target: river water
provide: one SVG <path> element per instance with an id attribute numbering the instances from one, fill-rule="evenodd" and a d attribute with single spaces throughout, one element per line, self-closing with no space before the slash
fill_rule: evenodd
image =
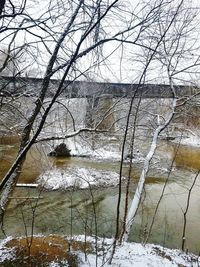
<path id="1" fill-rule="evenodd" d="M 110 236 L 114 235 L 115 225 L 116 207 L 118 195 L 118 191 L 117 187 L 111 187 L 109 188 L 98 188 L 90 190 L 79 190 L 75 189 L 67 190 L 45 191 L 34 188 L 17 188 L 5 217 L 4 224 L 4 229 L 7 235 L 24 235 L 26 230 L 30 233 L 34 216 L 34 234 L 40 233 L 45 234 L 55 233 L 69 235 L 85 233 L 89 235 L 94 234 L 96 230 L 99 236 Z M 186 207 L 186 202 L 189 189 L 195 176 L 195 170 L 200 166 L 200 150 L 190 147 L 182 146 L 177 157 L 177 168 L 171 174 L 162 200 L 157 215 L 149 242 L 154 242 L 167 246 L 176 248 L 181 246 L 181 240 L 183 225 L 183 212 Z M 20 179 L 21 183 L 34 183 L 41 172 L 52 163 L 62 170 L 75 166 L 86 168 L 92 167 L 98 170 L 109 170 L 117 172 L 119 168 L 119 162 L 115 161 L 104 161 L 79 158 L 78 157 L 67 159 L 49 159 L 49 164 L 40 164 L 45 161 L 45 155 L 41 156 L 41 152 L 37 149 L 32 149 L 28 156 L 25 167 Z M 166 174 L 158 176 L 152 174 L 146 181 L 145 190 L 145 197 L 139 210 L 136 219 L 136 223 L 131 232 L 130 240 L 135 241 L 144 241 L 146 230 L 150 224 L 157 202 L 159 198 L 166 179 Z M 193 189 L 187 219 L 186 243 L 189 250 L 197 253 L 200 248 L 199 240 L 200 226 L 200 197 L 199 192 L 200 180 L 198 179 Z M 1 176 L 6 171 L 13 159 L 17 149 L 17 144 L 7 145 L 1 145 L 1 152 L 4 151 L 3 155 L 4 161 L 1 161 Z M 132 197 L 135 189 L 139 171 L 135 165 L 136 170 L 132 175 L 131 193 L 130 197 Z M 122 205 L 124 203 L 125 193 L 125 188 L 123 188 L 122 201 Z M 173 144 L 168 145 L 170 153 L 173 151 Z M 124 176 L 127 175 L 128 167 L 124 167 Z M 39 199 L 29 199 L 29 197 L 39 197 Z M 123 214 L 123 207 L 121 207 L 121 213 Z"/>
<path id="2" fill-rule="evenodd" d="M 115 228 L 116 210 L 118 195 L 118 189 L 116 185 L 111 187 L 95 188 L 80 190 L 76 188 L 72 188 L 67 190 L 44 190 L 40 188 L 23 188 L 17 187 L 5 216 L 4 221 L 4 233 L 0 232 L 3 239 L 4 234 L 18 236 L 30 234 L 32 229 L 35 234 L 57 234 L 72 235 L 77 234 L 96 235 L 110 237 L 115 234 Z M 176 154 L 174 166 L 169 176 L 166 188 L 156 216 L 153 228 L 148 242 L 155 243 L 174 248 L 180 248 L 182 243 L 183 219 L 183 214 L 186 208 L 188 193 L 198 169 L 200 168 L 200 149 L 180 144 L 178 153 L 176 153 L 176 145 L 172 142 L 160 140 L 157 153 L 145 185 L 145 190 L 142 202 L 138 211 L 130 236 L 130 240 L 142 242 L 145 238 L 164 185 L 168 175 L 167 169 Z M 86 169 L 91 168 L 100 172 L 105 170 L 119 173 L 119 157 L 120 159 L 119 140 L 116 138 L 109 138 L 109 145 L 112 141 L 112 150 L 108 149 L 108 144 L 105 144 L 104 156 L 97 153 L 94 157 L 85 157 L 57 158 L 48 157 L 47 153 L 52 145 L 43 143 L 33 147 L 29 152 L 20 179 L 19 183 L 36 183 L 39 176 L 51 167 L 55 168 L 63 172 L 70 168 L 77 167 Z M 200 244 L 199 240 L 200 230 L 200 196 L 199 192 L 200 178 L 198 178 L 192 191 L 189 208 L 187 215 L 186 240 L 186 248 L 190 251 L 197 253 L 200 251 Z M 17 152 L 19 141 L 18 136 L 5 136 L 0 139 L 0 176 L 2 177 L 11 165 Z M 131 186 L 130 201 L 133 196 L 141 169 L 142 161 L 133 164 L 133 170 L 131 176 Z M 121 221 L 123 217 L 123 207 L 125 196 L 125 180 L 123 186 L 121 212 Z M 123 176 L 127 178 L 128 170 L 128 162 L 125 162 L 123 170 Z M 113 157 L 105 157 L 106 148 Z M 156 158 L 162 163 L 160 170 L 156 163 Z M 73 145 L 72 150 L 78 147 L 71 141 L 67 143 Z M 93 144 L 98 152 L 98 142 Z M 52 131 L 47 127 L 46 129 L 50 132 Z M 48 134 L 44 131 L 43 136 Z M 147 141 L 144 146 L 148 147 Z"/>

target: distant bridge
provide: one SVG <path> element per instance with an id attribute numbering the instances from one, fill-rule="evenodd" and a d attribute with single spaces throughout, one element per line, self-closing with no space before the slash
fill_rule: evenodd
<path id="1" fill-rule="evenodd" d="M 101 83 L 97 82 L 77 81 L 65 81 L 63 88 L 63 93 L 66 97 L 73 98 L 83 98 L 98 97 L 102 95 L 109 95 L 112 97 L 133 97 L 131 96 L 146 98 L 169 98 L 173 97 L 171 90 L 169 85 L 163 84 L 143 84 L 143 85 L 123 83 Z M 16 77 L 12 77 L 0 76 L 0 96 L 17 94 L 24 93 L 28 96 L 31 95 L 37 95 L 41 87 L 43 78 Z M 175 91 L 178 97 L 188 95 L 192 95 L 198 92 L 199 90 L 198 88 L 190 86 L 176 85 L 175 87 Z M 60 81 L 55 79 L 51 79 L 49 86 L 48 94 L 46 95 L 51 96 L 59 86 Z"/>

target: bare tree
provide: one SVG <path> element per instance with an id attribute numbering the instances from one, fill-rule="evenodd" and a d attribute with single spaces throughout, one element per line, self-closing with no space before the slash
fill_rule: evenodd
<path id="1" fill-rule="evenodd" d="M 69 108 L 60 101 L 59 97 L 70 91 L 70 87 L 74 81 L 87 76 L 92 72 L 102 77 L 111 67 L 108 62 L 113 60 L 112 56 L 117 54 L 119 50 L 123 49 L 123 56 L 119 61 L 121 78 L 122 77 L 124 57 L 131 58 L 137 70 L 132 82 L 136 81 L 138 85 L 131 98 L 126 116 L 126 124 L 123 130 L 124 135 L 122 144 L 120 169 L 119 174 L 119 185 L 116 222 L 116 230 L 114 244 L 110 262 L 115 252 L 115 248 L 118 240 L 127 240 L 142 196 L 145 182 L 156 147 L 160 133 L 164 131 L 172 120 L 176 111 L 178 104 L 177 94 L 175 88 L 176 81 L 184 81 L 185 73 L 189 77 L 199 65 L 199 55 L 195 55 L 186 64 L 182 62 L 190 55 L 191 48 L 196 52 L 198 47 L 193 32 L 195 25 L 194 21 L 196 14 L 192 8 L 187 7 L 184 0 L 176 2 L 172 1 L 158 0 L 147 2 L 142 1 L 137 4 L 132 4 L 128 1 L 124 2 L 117 0 L 110 1 L 102 0 L 92 1 L 88 0 L 72 1 L 67 0 L 63 1 L 50 1 L 50 3 L 43 2 L 41 7 L 35 3 L 34 9 L 25 1 L 21 1 L 19 5 L 14 6 L 11 1 L 3 2 L 0 8 L 0 40 L 2 44 L 1 54 L 5 55 L 0 71 L 3 76 L 10 64 L 16 67 L 11 77 L 24 76 L 28 73 L 33 75 L 33 70 L 38 69 L 37 76 L 41 76 L 41 85 L 37 93 L 35 92 L 30 112 L 26 117 L 21 134 L 20 147 L 16 158 L 8 172 L 3 178 L 0 187 L 1 196 L 0 203 L 1 224 L 12 194 L 21 173 L 27 154 L 31 147 L 39 142 L 63 140 L 85 133 L 103 133 L 113 129 L 112 124 L 110 128 L 104 126 L 105 119 L 112 118 L 112 113 L 118 102 L 105 108 L 103 116 L 99 116 L 97 122 L 91 123 L 88 127 L 77 125 Z M 156 80 L 162 74 L 164 81 L 168 83 L 172 96 L 169 114 L 160 114 L 143 109 L 145 115 L 151 117 L 151 125 L 150 132 L 151 142 L 145 158 L 139 181 L 129 212 L 128 213 L 129 183 L 131 175 L 132 162 L 130 159 L 129 170 L 129 177 L 126 189 L 127 194 L 123 219 L 123 228 L 121 233 L 120 224 L 120 212 L 122 188 L 122 179 L 123 163 L 129 142 L 132 156 L 136 141 L 136 133 L 141 126 L 138 117 L 142 108 L 141 99 L 137 99 L 137 103 L 135 107 L 135 100 L 143 85 L 154 77 L 155 68 L 158 73 Z M 70 117 L 73 127 L 56 136 L 55 135 L 43 136 L 42 131 L 48 124 L 48 120 L 52 110 L 58 105 L 63 107 Z M 58 79 L 56 84 L 52 89 L 51 84 L 53 78 Z M 95 107 L 95 99 L 90 99 L 91 105 Z M 187 42 L 191 35 L 194 38 Z M 15 63 L 18 58 L 20 63 Z"/>
<path id="2" fill-rule="evenodd" d="M 157 64 L 157 68 L 161 67 L 161 74 L 165 71 L 172 93 L 173 99 L 171 105 L 171 113 L 163 115 L 155 114 L 157 118 L 157 122 L 152 133 L 152 141 L 149 150 L 146 155 L 143 168 L 141 172 L 138 184 L 128 213 L 126 213 L 128 202 L 128 196 L 126 196 L 125 210 L 125 214 L 121 236 L 121 240 L 127 241 L 133 223 L 139 206 L 148 172 L 150 167 L 150 163 L 154 155 L 160 133 L 167 128 L 176 113 L 178 96 L 174 86 L 176 79 L 179 79 L 178 75 L 185 73 L 185 69 L 191 73 L 199 64 L 198 55 L 197 59 L 191 58 L 186 67 L 178 70 L 181 66 L 181 63 L 184 59 L 186 55 L 190 53 L 190 46 L 186 41 L 187 37 L 194 44 L 196 41 L 196 37 L 190 39 L 190 34 L 193 34 L 193 28 L 195 24 L 194 19 L 196 16 L 196 9 L 194 9 L 192 13 L 185 5 L 184 1 L 180 1 L 172 12 L 167 11 L 165 9 L 173 6 L 162 6 L 159 13 L 157 22 L 158 24 L 155 29 L 153 25 L 149 29 L 152 34 L 152 38 L 146 42 L 147 38 L 143 40 L 146 44 L 146 48 L 142 56 L 146 55 L 147 61 L 141 60 L 144 65 L 144 70 L 141 76 L 140 84 L 143 80 L 147 80 L 150 72 L 151 74 L 151 68 Z M 125 145 L 127 141 L 127 132 L 129 127 L 136 128 L 136 124 L 131 124 L 130 120 L 132 107 L 134 99 L 132 97 L 131 105 L 129 110 L 124 141 L 124 145 L 122 150 L 121 169 L 122 171 Z M 119 214 L 121 200 L 120 193 L 119 194 L 117 213 L 117 225 L 113 253 L 115 249 L 116 241 L 119 237 L 119 224 L 120 212 Z M 126 193 L 129 194 L 129 184 L 128 182 Z M 133 140 L 131 143 L 131 152 L 133 149 Z M 121 192 L 121 182 L 120 180 L 119 192 Z M 135 138 L 135 129 L 132 136 Z M 197 49 L 198 45 L 192 49 Z M 138 116 L 137 111 L 134 116 Z M 131 169 L 131 160 L 129 168 Z"/>
<path id="3" fill-rule="evenodd" d="M 50 111 L 55 102 L 65 88 L 63 87 L 65 79 L 73 74 L 74 66 L 84 57 L 89 56 L 98 47 L 104 44 L 112 41 L 119 42 L 123 42 L 123 35 L 129 33 L 133 32 L 135 37 L 132 43 L 136 43 L 144 25 L 149 25 L 156 17 L 156 13 L 161 3 L 156 3 L 151 10 L 147 10 L 146 14 L 139 21 L 132 19 L 125 28 L 119 31 L 117 27 L 114 34 L 107 33 L 106 39 L 103 35 L 100 40 L 100 21 L 103 26 L 104 19 L 111 14 L 114 16 L 113 10 L 118 9 L 117 3 L 120 1 L 116 0 L 108 4 L 98 0 L 92 7 L 87 2 L 83 1 L 71 4 L 67 1 L 65 8 L 71 10 L 71 15 L 66 18 L 66 22 L 61 34 L 58 32 L 50 32 L 50 28 L 46 25 L 46 18 L 40 18 L 39 21 L 30 19 L 28 14 L 23 14 L 27 19 L 22 18 L 18 28 L 14 27 L 15 30 L 10 43 L 14 43 L 21 31 L 27 32 L 36 38 L 34 45 L 38 45 L 40 39 L 50 57 L 46 69 L 42 84 L 41 89 L 35 102 L 35 107 L 27 121 L 22 134 L 22 139 L 19 152 L 17 157 L 11 168 L 2 181 L 1 186 L 1 190 L 4 189 L 1 200 L 1 207 L 2 215 L 9 201 L 8 197 L 12 192 L 20 174 L 27 152 L 36 141 L 44 125 Z M 53 93 L 53 96 L 49 104 L 45 109 L 36 129 L 32 137 L 31 134 L 35 122 L 42 108 L 45 97 L 49 89 L 50 78 L 54 75 L 59 73 L 62 75 L 58 86 Z M 43 37 L 43 39 L 34 32 L 34 28 L 38 28 L 47 31 L 51 40 L 50 43 L 55 43 L 54 49 L 50 51 L 47 45 L 48 38 Z M 52 5 L 44 15 L 49 15 L 48 20 L 52 19 L 52 13 L 56 8 L 56 12 L 61 13 L 63 15 L 60 8 Z M 73 134 L 75 135 L 82 131 L 88 131 L 88 129 L 81 129 Z M 74 41 L 65 47 L 68 41 L 73 39 Z M 98 12 L 101 5 L 101 14 Z M 97 30 L 99 32 L 99 36 L 97 39 Z M 90 38 L 95 34 L 96 38 Z M 22 12 L 26 12 L 25 8 Z M 60 18 L 58 15 L 58 19 L 60 22 Z M 6 30 L 10 30 L 9 26 Z M 61 138 L 65 138 L 68 136 L 64 136 Z M 4 39 L 8 39 L 6 36 Z"/>

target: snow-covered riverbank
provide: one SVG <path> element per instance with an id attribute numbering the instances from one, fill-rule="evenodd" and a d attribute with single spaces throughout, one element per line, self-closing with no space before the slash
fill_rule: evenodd
<path id="1" fill-rule="evenodd" d="M 114 266 L 118 267 L 121 266 L 132 267 L 159 267 L 163 266 L 168 267 L 192 267 L 199 266 L 200 262 L 199 258 L 192 254 L 186 254 L 178 250 L 174 250 L 151 244 L 144 245 L 136 243 L 125 243 L 120 246 L 117 246 L 111 265 L 108 262 L 110 258 L 113 239 L 107 239 L 97 238 L 96 241 L 93 237 L 85 236 L 78 236 L 73 238 L 73 243 L 78 242 L 79 246 L 71 250 L 71 254 L 75 255 L 77 262 L 74 266 L 84 267 L 93 266 Z M 4 263 L 10 263 L 13 267 L 12 262 L 16 261 L 16 252 L 18 248 L 11 248 L 7 245 L 13 238 L 8 238 L 0 243 L 0 262 L 2 267 Z M 56 247 L 59 242 L 61 251 L 66 249 L 66 244 L 63 238 L 58 236 L 54 237 L 46 238 L 42 236 L 37 237 L 33 237 L 45 243 L 50 248 Z M 55 259 L 53 261 L 49 261 L 45 266 L 53 267 L 64 266 L 71 266 L 65 258 L 61 257 L 62 253 L 60 255 L 54 255 Z M 80 247 L 80 242 L 92 248 L 84 252 Z M 95 246 L 96 242 L 98 247 L 98 251 L 96 255 Z M 37 251 L 34 249 L 35 260 L 37 257 Z M 55 260 L 57 256 L 60 260 L 59 261 Z M 38 246 L 41 244 L 37 241 Z M 48 250 L 47 255 L 51 252 Z"/>
<path id="2" fill-rule="evenodd" d="M 200 148 L 200 135 L 196 133 L 197 134 L 192 134 L 186 137 L 181 139 L 181 144 L 189 146 L 191 146 L 195 147 Z"/>
<path id="3" fill-rule="evenodd" d="M 190 254 L 186 254 L 178 250 L 169 249 L 164 247 L 151 244 L 144 245 L 137 243 L 127 243 L 127 242 L 122 245 L 117 247 L 115 254 L 112 261 L 112 265 L 109 265 L 107 261 L 109 257 L 109 253 L 104 257 L 100 253 L 100 257 L 98 257 L 98 262 L 99 262 L 98 266 L 113 266 L 140 267 L 170 267 L 191 266 L 196 267 L 194 266 L 199 266 L 200 262 L 197 256 Z M 82 252 L 81 256 L 82 262 L 80 266 L 83 267 L 91 266 L 95 266 L 96 256 L 97 255 L 91 254 L 87 256 L 87 262 L 84 262 L 84 256 Z M 100 245 L 103 241 L 105 247 L 104 248 L 105 252 L 112 244 L 112 239 L 107 239 L 105 240 L 99 239 L 98 242 Z M 84 237 L 80 237 L 83 239 Z"/>

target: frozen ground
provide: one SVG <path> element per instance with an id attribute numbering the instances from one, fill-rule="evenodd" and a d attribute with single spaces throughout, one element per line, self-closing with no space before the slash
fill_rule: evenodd
<path id="1" fill-rule="evenodd" d="M 195 267 L 199 266 L 200 262 L 198 257 L 192 254 L 186 254 L 178 250 L 174 250 L 151 244 L 144 246 L 142 244 L 134 243 L 125 243 L 117 248 L 114 256 L 111 265 L 109 265 L 108 261 L 110 257 L 112 241 L 111 239 L 107 239 L 97 238 L 98 250 L 98 257 L 96 257 L 96 253 L 90 253 L 85 255 L 83 252 L 77 251 L 73 252 L 78 256 L 79 260 L 79 267 L 86 267 L 105 266 L 122 267 L 124 266 L 129 267 L 191 267 Z M 0 243 L 0 263 L 2 264 L 6 259 L 11 260 L 15 258 L 14 249 L 6 249 L 5 244 L 8 239 L 5 240 Z M 51 267 L 65 266 L 65 267 L 69 266 L 66 261 L 62 261 L 62 263 L 52 262 L 48 265 Z M 87 237 L 86 241 L 92 243 L 95 248 L 95 239 L 91 237 Z M 85 241 L 85 236 L 78 236 L 74 238 L 79 241 Z"/>

